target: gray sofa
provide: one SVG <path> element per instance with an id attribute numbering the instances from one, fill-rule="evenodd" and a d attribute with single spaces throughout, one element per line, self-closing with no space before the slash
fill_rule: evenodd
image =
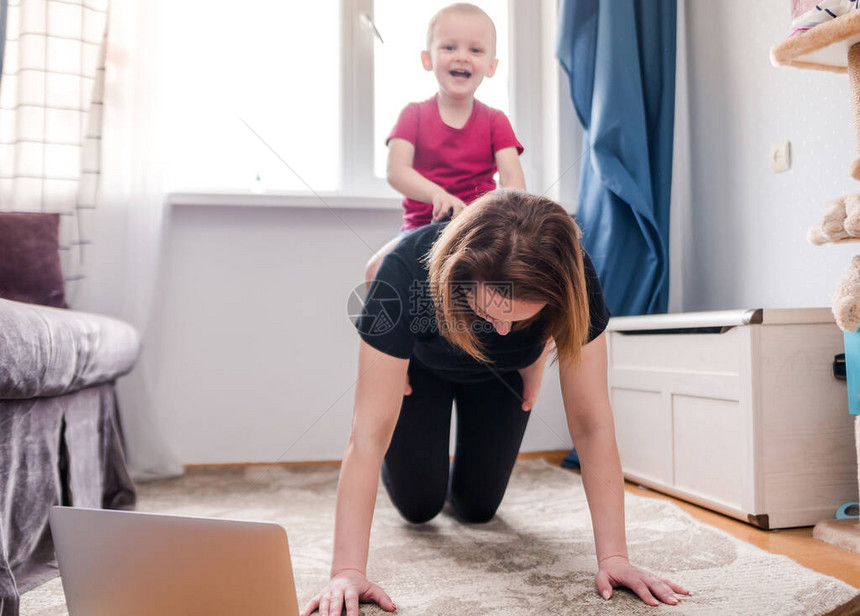
<path id="1" fill-rule="evenodd" d="M 136 492 L 126 466 L 117 411 L 115 380 L 132 369 L 139 352 L 139 337 L 132 326 L 103 316 L 0 299 L 0 616 L 18 616 L 19 595 L 57 574 L 48 522 L 49 508 L 56 504 L 98 508 L 133 508 Z"/>

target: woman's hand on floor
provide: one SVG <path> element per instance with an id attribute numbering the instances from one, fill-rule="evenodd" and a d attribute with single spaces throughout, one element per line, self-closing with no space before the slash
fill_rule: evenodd
<path id="1" fill-rule="evenodd" d="M 309 601 L 300 616 L 308 616 L 318 608 L 320 616 L 340 616 L 344 606 L 348 616 L 359 616 L 359 602 L 368 603 L 377 603 L 382 609 L 390 612 L 396 610 L 396 606 L 387 593 L 377 585 L 368 581 L 359 571 L 347 570 L 333 576 L 322 592 Z"/>
<path id="2" fill-rule="evenodd" d="M 601 560 L 595 580 L 599 592 L 606 600 L 611 597 L 613 587 L 624 586 L 635 592 L 646 604 L 653 606 L 659 605 L 658 599 L 664 603 L 675 606 L 679 601 L 676 594 L 688 595 L 689 591 L 679 585 L 630 564 L 627 558 L 620 556 L 612 556 Z"/>

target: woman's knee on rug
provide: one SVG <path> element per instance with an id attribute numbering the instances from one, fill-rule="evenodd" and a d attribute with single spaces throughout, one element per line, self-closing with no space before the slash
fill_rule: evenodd
<path id="1" fill-rule="evenodd" d="M 491 521 L 495 514 L 500 504 L 500 500 L 490 499 L 467 494 L 459 494 L 452 492 L 449 497 L 452 507 L 457 518 L 464 522 L 476 524 L 482 524 Z"/>
<path id="2" fill-rule="evenodd" d="M 393 504 L 403 518 L 411 523 L 418 524 L 429 521 L 441 512 L 446 500 L 447 477 L 438 481 L 423 481 L 414 477 L 410 480 L 403 477 L 396 479 L 390 469 L 388 463 L 383 463 L 381 476 L 383 483 Z"/>
<path id="3" fill-rule="evenodd" d="M 445 501 L 444 497 L 440 498 L 434 495 L 421 495 L 407 500 L 396 500 L 392 497 L 392 501 L 401 516 L 407 521 L 414 524 L 420 524 L 430 521 L 440 513 L 444 505 Z"/>

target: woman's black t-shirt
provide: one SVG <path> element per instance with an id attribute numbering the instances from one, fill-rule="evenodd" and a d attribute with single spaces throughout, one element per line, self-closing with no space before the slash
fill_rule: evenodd
<path id="1" fill-rule="evenodd" d="M 543 351 L 544 325 L 539 319 L 526 329 L 513 329 L 505 336 L 497 334 L 489 322 L 479 320 L 476 324 L 478 338 L 487 356 L 493 361 L 489 364 L 481 363 L 448 342 L 438 331 L 428 277 L 429 273 L 424 258 L 447 223 L 426 226 L 404 237 L 390 254 L 384 258 L 369 291 L 356 326 L 363 340 L 383 353 L 400 358 L 417 360 L 435 373 L 452 381 L 465 383 L 486 380 L 499 373 L 525 368 L 535 362 Z M 597 337 L 605 328 L 610 314 L 604 302 L 601 287 L 590 258 L 583 252 L 590 316 L 589 341 Z"/>

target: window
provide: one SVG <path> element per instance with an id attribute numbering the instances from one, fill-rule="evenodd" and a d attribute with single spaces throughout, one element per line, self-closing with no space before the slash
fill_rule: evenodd
<path id="1" fill-rule="evenodd" d="M 339 0 L 316 0 L 312 2 L 245 0 L 239 5 L 221 1 L 202 3 L 197 0 L 171 0 L 162 11 L 167 126 L 172 146 L 168 154 L 166 181 L 170 190 L 240 191 L 266 188 L 279 191 L 335 191 L 341 181 L 337 162 L 340 157 L 340 83 Z"/>
<path id="2" fill-rule="evenodd" d="M 215 192 L 320 193 L 353 196 L 396 196 L 384 179 L 387 150 L 383 142 L 405 103 L 427 99 L 437 90 L 434 77 L 420 66 L 429 17 L 452 0 L 401 1 L 395 0 L 317 0 L 313 2 L 248 0 L 238 5 L 220 0 L 204 4 L 194 0 L 165 1 L 161 12 L 164 77 L 165 121 L 171 147 L 166 156 L 166 188 L 173 192 Z M 543 128 L 540 118 L 546 110 L 540 102 L 547 92 L 538 86 L 547 46 L 540 33 L 548 27 L 541 15 L 555 7 L 553 0 L 473 0 L 492 17 L 497 29 L 498 72 L 482 83 L 477 95 L 483 102 L 507 112 L 534 163 L 541 153 L 527 141 Z M 510 53 L 514 41 L 518 53 Z"/>

